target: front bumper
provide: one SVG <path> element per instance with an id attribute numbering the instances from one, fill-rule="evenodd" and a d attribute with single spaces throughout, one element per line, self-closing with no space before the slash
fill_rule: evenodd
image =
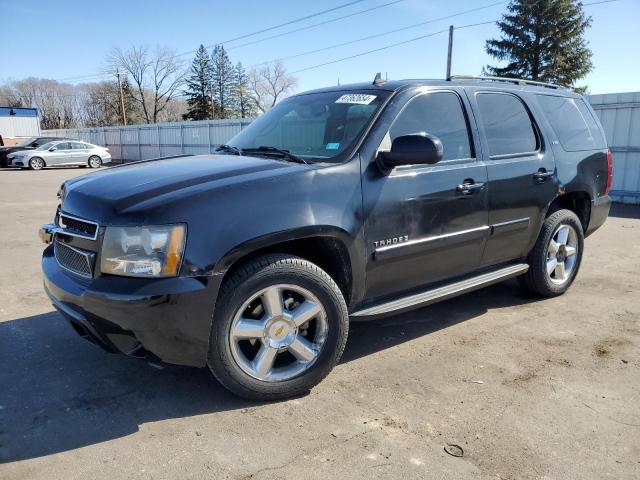
<path id="1" fill-rule="evenodd" d="M 44 287 L 53 304 L 71 324 L 77 333 L 108 351 L 140 357 L 152 357 L 168 363 L 201 367 L 206 365 L 212 316 L 216 298 L 222 275 L 199 277 L 181 277 L 158 279 L 127 278 L 103 275 L 92 279 L 79 278 L 60 267 L 54 255 L 53 246 L 49 245 L 44 251 L 42 259 L 42 269 L 44 276 Z"/>

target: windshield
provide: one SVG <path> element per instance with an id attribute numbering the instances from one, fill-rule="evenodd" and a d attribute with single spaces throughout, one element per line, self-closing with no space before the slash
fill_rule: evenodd
<path id="1" fill-rule="evenodd" d="M 281 102 L 253 122 L 230 141 L 228 145 L 241 149 L 256 149 L 260 147 L 273 147 L 287 151 L 308 161 L 327 161 L 336 162 L 344 160 L 390 92 L 377 90 L 346 91 L 318 93 L 295 96 Z"/>

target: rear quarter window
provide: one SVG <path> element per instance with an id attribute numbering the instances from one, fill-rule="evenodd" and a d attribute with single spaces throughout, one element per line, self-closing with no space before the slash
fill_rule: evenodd
<path id="1" fill-rule="evenodd" d="M 589 108 L 582 99 L 547 95 L 537 95 L 538 101 L 552 128 L 557 136 L 562 148 L 566 151 L 576 151 L 593 150 L 606 148 L 606 142 L 602 133 Z"/>

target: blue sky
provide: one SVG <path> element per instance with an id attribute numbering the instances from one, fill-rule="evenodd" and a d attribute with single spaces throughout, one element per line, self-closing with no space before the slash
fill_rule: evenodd
<path id="1" fill-rule="evenodd" d="M 107 2 L 81 1 L 0 0 L 0 82 L 32 76 L 60 79 L 103 72 L 105 56 L 113 46 L 150 45 L 167 46 L 180 53 L 195 49 L 200 43 L 213 44 L 342 4 L 349 0 L 302 1 L 298 0 L 180 0 L 129 1 L 111 0 Z M 349 7 L 259 35 L 225 44 L 233 62 L 242 61 L 246 66 L 380 33 L 436 18 L 495 3 L 490 0 L 406 0 L 357 16 L 247 46 L 241 44 L 387 3 L 393 0 L 364 0 Z M 594 70 L 585 80 L 591 93 L 640 91 L 640 0 L 620 0 L 615 2 L 584 7 L 594 21 L 586 36 L 593 52 Z M 300 91 L 330 85 L 372 79 L 376 71 L 386 72 L 390 78 L 442 78 L 445 73 L 447 34 L 440 34 L 422 40 L 341 62 L 297 73 Z M 451 24 L 459 26 L 498 19 L 505 10 L 506 2 L 489 8 L 393 34 L 285 61 L 286 68 L 294 71 L 445 29 Z M 497 26 L 491 24 L 457 31 L 455 35 L 453 74 L 479 74 L 483 65 L 493 61 L 484 53 L 484 40 L 498 35 Z"/>

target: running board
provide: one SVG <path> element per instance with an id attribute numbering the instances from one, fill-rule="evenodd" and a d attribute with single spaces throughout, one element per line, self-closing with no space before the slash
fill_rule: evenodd
<path id="1" fill-rule="evenodd" d="M 354 317 L 376 317 L 394 313 L 398 313 L 416 308 L 425 306 L 475 290 L 522 274 L 527 272 L 529 268 L 529 264 L 517 264 L 486 273 L 437 288 L 429 290 L 354 312 L 349 316 Z"/>

